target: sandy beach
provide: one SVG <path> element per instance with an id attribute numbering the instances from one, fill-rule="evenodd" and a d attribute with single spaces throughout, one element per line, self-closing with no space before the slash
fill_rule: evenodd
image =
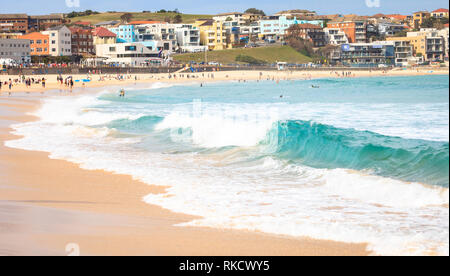
<path id="1" fill-rule="evenodd" d="M 235 231 L 205 228 L 178 227 L 174 225 L 194 219 L 189 216 L 170 212 L 161 208 L 143 203 L 142 198 L 148 194 L 162 192 L 163 188 L 149 185 L 133 180 L 129 176 L 115 175 L 101 171 L 86 171 L 69 162 L 49 159 L 47 153 L 12 149 L 4 147 L 4 141 L 19 138 L 11 135 L 9 125 L 37 119 L 26 114 L 38 108 L 42 95 L 30 95 L 18 92 L 9 97 L 3 94 L 0 98 L 0 185 L 0 255 L 67 255 L 74 251 L 69 248 L 73 243 L 80 247 L 80 255 L 220 255 L 368 255 L 365 244 L 349 244 L 308 239 L 297 239 L 244 231 Z M 14 91 L 19 91 L 21 86 L 15 86 Z M 50 82 L 47 89 L 51 89 Z"/>
<path id="2" fill-rule="evenodd" d="M 88 88 L 101 87 L 106 85 L 123 86 L 134 84 L 151 83 L 155 83 L 159 82 L 170 83 L 197 82 L 202 83 L 218 81 L 238 81 L 271 80 L 275 81 L 307 79 L 328 78 L 361 77 L 394 76 L 440 75 L 449 73 L 448 68 L 427 68 L 411 69 L 405 70 L 397 67 L 397 69 L 386 71 L 353 71 L 349 69 L 350 74 L 346 76 L 343 75 L 343 71 L 335 71 L 331 69 L 323 71 L 219 71 L 211 73 L 185 73 L 163 74 L 140 74 L 122 75 L 120 80 L 118 75 L 99 75 L 95 74 L 87 75 L 62 75 L 63 79 L 71 77 L 75 80 L 73 89 L 80 88 Z M 41 92 L 51 90 L 70 91 L 69 87 L 57 81 L 58 75 L 31 75 L 25 77 L 37 80 L 46 79 L 45 89 L 41 84 L 33 84 L 29 87 L 20 81 L 23 76 L 16 76 L 0 75 L 0 81 L 4 83 L 12 79 L 13 83 L 10 91 L 9 86 L 4 84 L 0 90 L 0 93 L 29 92 Z M 82 79 L 89 79 L 91 81 L 83 83 Z M 17 84 L 14 80 L 18 80 Z"/>
<path id="3" fill-rule="evenodd" d="M 47 153 L 12 149 L 4 146 L 5 141 L 19 138 L 11 134 L 11 124 L 36 120 L 37 118 L 26 114 L 39 108 L 41 98 L 51 95 L 57 95 L 59 90 L 68 90 L 56 82 L 56 76 L 45 76 L 47 83 L 45 89 L 36 84 L 29 88 L 22 84 L 14 85 L 11 90 L 12 95 L 8 96 L 9 87 L 3 86 L 0 92 L 0 186 L 0 255 L 66 255 L 71 252 L 67 245 L 75 244 L 79 246 L 81 255 L 253 255 L 370 255 L 365 244 L 348 244 L 329 241 L 314 240 L 305 238 L 301 239 L 252 232 L 190 227 L 178 227 L 174 225 L 192 220 L 194 218 L 183 214 L 177 214 L 143 202 L 143 197 L 150 193 L 163 193 L 165 188 L 145 184 L 123 175 L 116 175 L 101 171 L 86 171 L 69 162 L 50 159 Z M 77 83 L 74 88 L 93 88 L 107 85 L 116 86 L 138 83 L 171 82 L 207 82 L 211 81 L 272 79 L 281 81 L 286 80 L 311 78 L 340 77 L 334 72 L 327 71 L 305 72 L 261 72 L 236 72 L 214 72 L 214 79 L 201 73 L 191 74 L 189 79 L 185 76 L 169 79 L 168 74 L 154 75 L 133 75 L 123 80 L 118 80 L 113 76 L 100 82 L 98 74 L 91 76 L 92 81 L 83 86 Z M 431 71 L 403 70 L 385 72 L 353 72 L 352 77 L 377 76 L 394 76 L 436 74 L 448 74 L 448 69 Z M 19 77 L 1 75 L 2 82 Z M 75 80 L 85 78 L 85 76 L 73 76 Z M 38 92 L 53 90 L 43 95 Z"/>

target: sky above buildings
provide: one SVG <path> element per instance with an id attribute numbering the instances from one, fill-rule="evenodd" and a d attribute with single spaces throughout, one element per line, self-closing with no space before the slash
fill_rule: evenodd
<path id="1" fill-rule="evenodd" d="M 139 11 L 148 10 L 153 11 L 163 9 L 173 10 L 177 9 L 184 13 L 199 14 L 214 14 L 226 12 L 238 11 L 242 12 L 251 7 L 262 9 L 268 14 L 275 13 L 282 10 L 295 9 L 306 9 L 315 11 L 321 14 L 330 14 L 341 13 L 346 14 L 353 13 L 363 15 L 372 15 L 378 13 L 395 13 L 410 14 L 415 11 L 424 10 L 431 11 L 438 8 L 448 8 L 448 0 L 229 0 L 225 1 L 203 0 L 100 0 L 17 0 L 11 1 L 5 0 L 1 0 L 0 9 L 0 13 L 27 13 L 32 15 L 76 11 L 83 11 L 89 9 L 97 11 Z"/>

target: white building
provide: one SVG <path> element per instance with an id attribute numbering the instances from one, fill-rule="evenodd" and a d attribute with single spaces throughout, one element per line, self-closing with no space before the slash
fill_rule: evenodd
<path id="1" fill-rule="evenodd" d="M 349 41 L 345 33 L 345 32 L 338 28 L 324 28 L 325 38 L 327 44 L 336 45 L 348 44 L 350 42 Z"/>
<path id="2" fill-rule="evenodd" d="M 47 29 L 46 31 L 42 32 L 42 34 L 49 35 L 49 54 L 52 56 L 72 56 L 72 43 L 71 39 L 72 35 L 70 29 L 63 25 Z"/>
<path id="3" fill-rule="evenodd" d="M 410 43 L 410 41 L 404 40 L 393 40 L 389 41 L 378 41 L 373 43 L 384 45 L 390 45 L 394 46 L 395 56 L 395 64 L 396 66 L 407 67 L 408 65 L 415 64 L 418 62 L 416 60 L 413 56 L 413 47 Z"/>
<path id="4" fill-rule="evenodd" d="M 200 30 L 192 24 L 177 24 L 176 27 L 176 32 L 177 42 L 181 52 L 199 52 L 206 51 L 209 47 L 200 45 Z"/>
<path id="5" fill-rule="evenodd" d="M 96 53 L 98 58 L 104 58 L 104 63 L 109 64 L 116 64 L 122 66 L 145 66 L 153 63 L 157 63 L 159 64 L 164 62 L 160 52 L 151 50 L 147 47 L 140 43 L 117 43 L 115 44 L 110 44 L 96 45 Z"/>
<path id="6" fill-rule="evenodd" d="M 30 40 L 24 39 L 0 39 L 0 60 L 6 61 L 7 60 L 11 60 L 18 64 L 31 63 L 31 57 Z"/>
<path id="7" fill-rule="evenodd" d="M 175 28 L 176 30 L 176 25 L 167 23 L 154 23 L 152 24 L 144 24 L 135 26 L 135 33 L 136 37 L 141 35 L 145 36 L 153 35 L 153 40 L 157 41 L 161 41 L 164 45 L 164 51 L 167 51 L 168 54 L 177 50 L 177 40 L 176 33 Z M 140 42 L 138 37 L 136 41 Z"/>

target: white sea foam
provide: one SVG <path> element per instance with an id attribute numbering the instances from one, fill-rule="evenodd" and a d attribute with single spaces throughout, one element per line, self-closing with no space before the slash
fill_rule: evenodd
<path id="1" fill-rule="evenodd" d="M 50 158 L 65 159 L 79 164 L 85 169 L 102 169 L 117 173 L 128 174 L 147 183 L 168 186 L 167 194 L 147 195 L 144 200 L 171 210 L 203 217 L 182 225 L 252 230 L 298 237 L 309 237 L 347 242 L 366 243 L 375 254 L 392 255 L 414 255 L 431 254 L 448 255 L 449 233 L 449 189 L 431 187 L 416 183 L 409 183 L 342 169 L 318 169 L 290 164 L 268 157 L 250 162 L 242 162 L 258 151 L 256 144 L 263 138 L 273 122 L 273 117 L 265 115 L 271 106 L 264 104 L 244 106 L 235 118 L 219 117 L 216 110 L 228 110 L 234 106 L 207 104 L 200 117 L 186 112 L 186 106 L 172 112 L 157 126 L 158 130 L 191 128 L 194 143 L 207 147 L 220 147 L 230 145 L 250 147 L 235 149 L 210 155 L 152 153 L 133 146 L 142 138 L 116 138 L 113 130 L 97 126 L 119 119 L 136 119 L 146 114 L 143 110 L 127 112 L 125 107 L 119 108 L 120 112 L 110 112 L 94 107 L 105 103 L 91 96 L 82 96 L 77 98 L 56 98 L 46 99 L 42 107 L 36 114 L 42 120 L 13 126 L 14 132 L 24 138 L 4 143 L 10 147 L 51 152 Z M 294 109 L 288 106 L 279 106 L 279 114 L 297 112 L 297 118 L 319 119 L 329 122 L 333 120 L 324 106 L 325 115 L 313 110 L 318 106 L 305 106 Z M 345 115 L 342 109 L 340 122 L 343 126 L 351 121 L 351 115 Z M 259 120 L 242 120 L 245 113 L 251 118 L 259 113 Z M 372 124 L 368 119 L 360 125 Z"/>

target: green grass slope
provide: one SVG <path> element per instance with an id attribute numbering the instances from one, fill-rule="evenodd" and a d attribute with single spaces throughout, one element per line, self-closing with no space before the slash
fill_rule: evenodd
<path id="1" fill-rule="evenodd" d="M 268 46 L 270 47 L 246 48 L 241 48 L 215 51 L 211 51 L 207 53 L 208 62 L 215 61 L 223 64 L 238 63 L 241 63 L 236 61 L 236 57 L 240 55 L 250 56 L 258 60 L 264 61 L 268 63 L 282 62 L 295 63 L 307 63 L 312 61 L 312 59 L 298 52 L 290 46 Z M 184 63 L 187 63 L 191 61 L 197 62 L 201 62 L 205 61 L 205 53 L 191 53 L 187 54 L 173 55 L 174 60 Z"/>

